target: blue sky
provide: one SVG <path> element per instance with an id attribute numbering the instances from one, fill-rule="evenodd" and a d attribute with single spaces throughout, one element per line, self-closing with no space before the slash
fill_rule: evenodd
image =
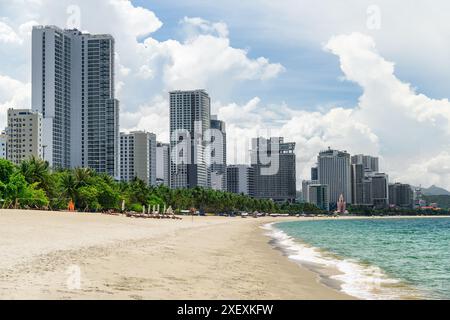
<path id="1" fill-rule="evenodd" d="M 239 14 L 239 3 L 233 10 L 227 9 L 213 1 L 147 1 L 139 0 L 132 3 L 151 9 L 165 24 L 151 36 L 161 41 L 172 39 L 182 40 L 183 36 L 179 23 L 185 16 L 192 17 L 200 17 L 212 21 L 222 21 L 226 23 L 230 32 L 231 45 L 238 48 L 245 48 L 249 50 L 249 56 L 255 58 L 261 56 L 267 57 L 272 61 L 280 62 L 287 70 L 274 81 L 262 84 L 258 82 L 247 83 L 245 87 L 237 88 L 233 91 L 233 98 L 238 102 L 243 103 L 255 96 L 260 96 L 265 102 L 275 104 L 283 102 L 298 108 L 313 110 L 319 107 L 325 108 L 332 105 L 345 106 L 354 106 L 361 92 L 357 85 L 347 82 L 340 81 L 341 74 L 338 58 L 323 51 L 321 43 L 311 44 L 307 47 L 304 43 L 264 37 L 264 27 L 259 27 L 252 20 L 248 20 L 248 14 Z M 249 6 L 241 6 L 245 9 Z"/>
<path id="2" fill-rule="evenodd" d="M 134 4 L 145 7 L 155 12 L 159 18 L 163 21 L 164 25 L 151 36 L 161 41 L 169 39 L 182 39 L 179 22 L 184 17 L 200 17 L 212 21 L 222 21 L 226 23 L 230 31 L 231 46 L 248 49 L 250 57 L 266 56 L 272 61 L 280 62 L 287 70 L 276 79 L 267 84 L 255 83 L 249 83 L 244 87 L 233 92 L 235 99 L 242 103 L 257 95 L 269 103 L 279 103 L 283 101 L 292 106 L 304 109 L 313 110 L 319 107 L 335 106 L 354 107 L 362 91 L 358 85 L 341 80 L 342 73 L 339 67 L 338 58 L 323 51 L 323 38 L 316 41 L 287 40 L 283 35 L 276 36 L 266 35 L 265 31 L 270 27 L 259 21 L 251 18 L 258 6 L 257 2 L 247 1 L 208 1 L 196 0 L 174 1 L 153 0 L 149 1 L 141 0 L 132 0 Z M 447 85 L 439 83 L 450 79 L 444 74 L 449 68 L 434 68 L 434 74 L 426 73 L 427 61 L 410 59 L 404 51 L 402 56 L 387 49 L 384 57 L 395 59 L 397 76 L 407 82 L 411 83 L 421 92 L 436 98 L 446 98 L 448 94 Z M 414 17 L 416 10 L 411 13 L 410 29 L 407 25 L 403 31 L 406 37 L 414 36 L 415 27 L 419 27 L 424 22 Z M 378 38 L 389 37 L 390 29 L 382 29 L 374 32 Z M 385 15 L 395 20 L 397 14 L 405 15 L 395 9 Z M 363 10 L 373 2 L 361 0 Z M 428 19 L 428 14 L 423 14 L 421 19 Z M 273 20 L 279 22 L 283 17 L 279 17 Z M 285 5 L 280 1 L 280 9 Z M 283 32 L 289 32 L 288 27 Z M 427 1 L 418 1 L 423 4 Z M 433 20 L 428 20 L 431 25 Z M 409 8 L 405 7 L 406 13 Z M 414 26 L 417 21 L 418 25 Z"/>
<path id="3" fill-rule="evenodd" d="M 448 17 L 450 2 L 443 0 L 430 1 L 384 0 L 350 0 L 345 1 L 325 0 L 186 0 L 182 1 L 166 0 L 145 1 L 141 0 L 0 0 L 0 127 L 5 127 L 7 107 L 29 108 L 31 88 L 31 31 L 33 25 L 52 24 L 65 28 L 75 15 L 81 30 L 93 33 L 111 33 L 116 39 L 116 95 L 120 99 L 121 111 L 120 121 L 122 131 L 143 130 L 156 133 L 160 141 L 168 141 L 169 115 L 167 96 L 169 90 L 205 88 L 211 95 L 213 112 L 226 121 L 229 140 L 229 163 L 246 162 L 238 156 L 246 154 L 248 140 L 258 135 L 279 135 L 296 143 L 298 181 L 307 178 L 319 150 L 329 147 L 379 156 L 382 170 L 390 174 L 391 180 L 426 186 L 435 184 L 450 188 L 450 109 L 448 84 L 450 80 L 450 21 Z"/>

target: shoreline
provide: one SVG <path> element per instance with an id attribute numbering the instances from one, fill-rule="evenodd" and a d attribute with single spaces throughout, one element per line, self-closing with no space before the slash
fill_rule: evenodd
<path id="1" fill-rule="evenodd" d="M 388 299 L 399 300 L 419 300 L 426 299 L 426 291 L 421 291 L 416 287 L 407 283 L 400 279 L 388 274 L 377 265 L 361 263 L 355 259 L 339 255 L 312 245 L 300 239 L 291 236 L 276 225 L 284 223 L 283 221 L 267 224 L 266 229 L 269 230 L 274 241 L 286 255 L 290 259 L 302 266 L 318 274 L 321 278 L 321 282 L 328 286 L 359 299 L 368 300 Z M 350 217 L 330 218 L 312 218 L 284 222 L 292 222 L 350 220 L 381 220 L 422 219 L 449 219 L 449 216 L 403 216 L 381 217 Z M 368 286 L 359 287 L 357 283 L 362 284 L 367 283 Z"/>
<path id="2" fill-rule="evenodd" d="M 182 221 L 172 220 L 137 219 L 99 214 L 13 210 L 0 210 L 0 232 L 4 241 L 0 245 L 0 299 L 98 299 L 102 300 L 131 299 L 194 300 L 198 299 L 239 300 L 283 299 L 288 300 L 315 300 L 358 299 L 339 290 L 340 282 L 322 277 L 321 271 L 294 261 L 274 244 L 264 225 L 285 222 L 344 219 L 399 219 L 419 217 L 315 217 L 241 218 L 185 216 Z M 69 279 L 78 272 L 80 276 L 79 287 L 69 288 Z"/>
<path id="3" fill-rule="evenodd" d="M 318 275 L 289 260 L 269 244 L 269 239 L 259 226 L 272 222 L 290 221 L 298 219 L 270 218 L 249 219 L 216 217 L 185 217 L 183 221 L 143 219 L 134 219 L 96 214 L 78 214 L 13 210 L 0 210 L 0 232 L 4 240 L 0 247 L 0 280 L 2 284 L 0 291 L 0 299 L 88 299 L 113 300 L 118 299 L 145 300 L 160 299 L 164 300 L 179 299 L 252 300 L 273 299 L 277 300 L 355 299 L 319 282 Z M 79 287 L 71 288 L 73 278 L 79 274 Z"/>

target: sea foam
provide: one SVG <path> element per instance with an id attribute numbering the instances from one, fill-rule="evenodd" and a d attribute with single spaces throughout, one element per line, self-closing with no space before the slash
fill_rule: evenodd
<path id="1" fill-rule="evenodd" d="M 284 232 L 276 228 L 273 223 L 261 227 L 268 231 L 268 235 L 274 240 L 276 245 L 292 260 L 315 272 L 319 269 L 323 269 L 334 270 L 333 275 L 319 273 L 322 277 L 337 281 L 340 291 L 357 298 L 367 300 L 389 300 L 402 299 L 406 297 L 411 296 L 411 292 L 408 293 L 408 288 L 404 285 L 399 280 L 391 278 L 377 266 L 365 265 L 357 261 L 352 260 L 339 257 L 304 243 L 290 236 Z M 312 268 L 315 264 L 316 268 Z"/>

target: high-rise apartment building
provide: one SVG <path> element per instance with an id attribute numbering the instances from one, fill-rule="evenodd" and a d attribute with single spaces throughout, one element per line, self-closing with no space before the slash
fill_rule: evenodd
<path id="1" fill-rule="evenodd" d="M 389 178 L 387 174 L 383 173 L 375 173 L 370 175 L 370 178 L 372 182 L 372 196 L 373 204 L 375 208 L 386 208 L 389 204 Z"/>
<path id="2" fill-rule="evenodd" d="M 364 187 L 365 169 L 363 164 L 352 164 L 351 167 L 351 171 L 352 177 L 351 175 L 352 191 L 352 201 L 354 205 L 363 205 L 364 203 L 364 191 L 365 193 Z"/>
<path id="3" fill-rule="evenodd" d="M 318 176 L 318 167 L 316 166 L 317 167 L 312 167 L 311 170 L 311 181 L 317 181 L 319 179 Z"/>
<path id="4" fill-rule="evenodd" d="M 255 190 L 254 169 L 247 165 L 231 165 L 227 167 L 227 191 L 231 193 L 242 194 L 247 195 L 253 197 L 255 194 Z"/>
<path id="5" fill-rule="evenodd" d="M 328 185 L 330 205 L 334 208 L 342 194 L 344 197 L 344 201 L 349 204 L 352 203 L 351 172 L 350 155 L 345 151 L 332 150 L 330 147 L 329 149 L 319 153 L 318 160 L 318 167 L 319 183 L 322 185 Z"/>
<path id="6" fill-rule="evenodd" d="M 117 178 L 119 165 L 119 103 L 115 98 L 114 75 L 114 38 L 110 35 L 94 35 L 83 33 L 77 30 L 63 30 L 54 26 L 35 26 L 32 33 L 32 108 L 43 115 L 43 142 L 46 147 L 45 158 L 53 168 L 89 167 L 101 173 L 106 173 Z"/>
<path id="7" fill-rule="evenodd" d="M 329 197 L 328 186 L 326 185 L 316 184 L 312 184 L 308 186 L 309 203 L 316 205 L 319 209 L 323 210 L 328 211 L 330 210 L 329 201 Z"/>
<path id="8" fill-rule="evenodd" d="M 156 138 L 155 134 L 139 131 L 137 132 L 132 132 L 128 134 L 124 133 L 121 133 L 120 138 L 120 176 L 122 181 L 131 181 L 136 177 L 150 185 L 156 185 Z"/>
<path id="9" fill-rule="evenodd" d="M 227 187 L 227 145 L 226 126 L 224 121 L 218 120 L 217 116 L 211 116 L 211 130 L 209 136 L 211 138 L 210 147 L 211 154 L 210 163 L 210 182 L 211 188 L 215 190 L 226 191 Z"/>
<path id="10" fill-rule="evenodd" d="M 156 181 L 157 185 L 164 185 L 170 188 L 170 144 L 165 144 L 158 141 L 156 149 Z"/>
<path id="11" fill-rule="evenodd" d="M 277 137 L 269 139 L 259 138 L 253 139 L 252 144 L 251 156 L 252 166 L 255 171 L 255 198 L 270 199 L 277 202 L 283 202 L 288 201 L 293 203 L 296 199 L 296 166 L 295 143 L 285 143 L 283 137 Z"/>
<path id="12" fill-rule="evenodd" d="M 302 198 L 303 202 L 309 203 L 310 201 L 309 190 L 309 186 L 312 185 L 318 185 L 320 181 L 316 180 L 303 180 L 302 183 Z"/>
<path id="13" fill-rule="evenodd" d="M 302 183 L 302 201 L 306 203 L 309 203 L 309 185 L 313 184 L 311 180 L 303 180 Z"/>
<path id="14" fill-rule="evenodd" d="M 351 163 L 354 164 L 359 164 L 363 165 L 365 173 L 366 172 L 379 172 L 379 159 L 380 158 L 371 156 L 360 154 L 359 155 L 355 155 L 351 157 Z"/>
<path id="15" fill-rule="evenodd" d="M 170 123 L 171 145 L 171 187 L 176 188 L 209 187 L 210 178 L 209 175 L 209 165 L 207 162 L 209 156 L 206 155 L 207 147 L 210 143 L 206 136 L 209 131 L 211 123 L 210 110 L 211 101 L 209 96 L 205 90 L 195 90 L 193 91 L 176 91 L 170 92 Z"/>
<path id="16" fill-rule="evenodd" d="M 39 112 L 34 112 L 28 109 L 9 109 L 7 113 L 8 121 L 8 126 L 6 130 L 7 136 L 7 159 L 16 164 L 17 164 L 32 157 L 43 158 L 44 147 L 42 140 L 42 116 Z"/>
<path id="17" fill-rule="evenodd" d="M 413 208 L 414 204 L 414 193 L 412 187 L 408 184 L 395 183 L 389 185 L 389 203 L 390 205 L 402 208 L 409 209 Z"/>
<path id="18" fill-rule="evenodd" d="M 373 201 L 372 182 L 372 178 L 368 176 L 365 176 L 363 180 L 363 201 L 362 205 L 369 206 L 373 206 L 374 201 Z"/>

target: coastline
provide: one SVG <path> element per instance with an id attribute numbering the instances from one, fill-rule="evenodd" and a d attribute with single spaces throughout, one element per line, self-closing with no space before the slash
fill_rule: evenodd
<path id="1" fill-rule="evenodd" d="M 217 217 L 185 217 L 183 221 L 163 220 L 144 220 L 94 214 L 79 214 L 7 210 L 0 210 L 0 232 L 4 240 L 1 245 L 0 279 L 2 283 L 0 290 L 0 299 L 100 299 L 104 300 L 125 299 L 220 299 L 293 299 L 355 299 L 319 282 L 319 275 L 291 261 L 269 243 L 270 239 L 260 226 L 273 222 L 307 220 L 292 218 L 269 218 L 249 219 Z M 79 287 L 69 288 L 74 269 L 79 276 Z"/>
<path id="2" fill-rule="evenodd" d="M 266 225 L 265 228 L 273 239 L 274 244 L 291 260 L 308 269 L 320 275 L 321 282 L 340 291 L 359 299 L 368 300 L 388 299 L 389 300 L 418 300 L 427 299 L 429 292 L 421 290 L 414 286 L 401 280 L 395 276 L 389 275 L 377 265 L 365 263 L 359 260 L 336 254 L 332 252 L 313 246 L 297 237 L 291 237 L 287 231 L 283 231 L 283 227 L 277 226 L 284 223 L 282 221 Z M 415 219 L 449 219 L 449 216 L 402 216 L 380 217 L 365 217 L 345 216 L 337 218 L 306 218 L 296 221 L 351 220 L 393 220 L 397 219 L 402 220 Z"/>

